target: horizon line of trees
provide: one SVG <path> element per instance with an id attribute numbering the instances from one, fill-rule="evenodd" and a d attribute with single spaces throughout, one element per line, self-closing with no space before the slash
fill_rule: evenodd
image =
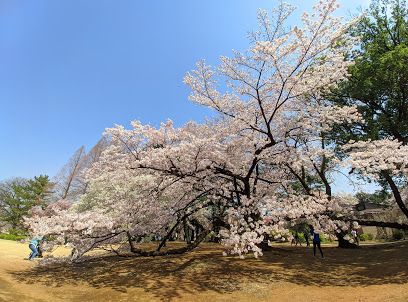
<path id="1" fill-rule="evenodd" d="M 34 176 L 33 178 L 26 178 L 16 177 L 0 181 L 0 232 L 5 232 L 17 235 L 23 235 L 27 233 L 27 227 L 24 222 L 24 217 L 30 217 L 30 210 L 35 207 L 45 208 L 52 203 L 62 199 L 67 200 L 73 203 L 79 200 L 80 196 L 86 192 L 88 185 L 84 178 L 83 172 L 99 159 L 102 152 L 108 144 L 106 139 L 102 137 L 87 153 L 84 146 L 77 149 L 55 176 L 51 178 L 47 175 Z"/>

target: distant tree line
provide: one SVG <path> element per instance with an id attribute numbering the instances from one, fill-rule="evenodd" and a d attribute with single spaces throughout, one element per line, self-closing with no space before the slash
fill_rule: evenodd
<path id="1" fill-rule="evenodd" d="M 0 232 L 4 232 L 17 235 L 25 234 L 27 230 L 23 218 L 30 216 L 30 210 L 34 207 L 39 207 L 44 208 L 51 203 L 62 199 L 74 202 L 78 200 L 80 196 L 86 192 L 87 187 L 87 183 L 83 176 L 83 171 L 93 163 L 97 161 L 102 152 L 103 148 L 107 146 L 107 140 L 101 139 L 88 153 L 83 146 L 76 150 L 71 157 L 55 176 L 51 179 L 46 175 L 41 175 L 28 179 L 18 177 L 5 180 L 0 182 Z"/>

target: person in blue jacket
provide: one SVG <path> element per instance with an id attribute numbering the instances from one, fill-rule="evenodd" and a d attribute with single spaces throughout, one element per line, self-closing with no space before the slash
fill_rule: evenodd
<path id="1" fill-rule="evenodd" d="M 39 237 L 35 237 L 31 240 L 29 244 L 29 249 L 30 247 L 31 252 L 28 259 L 29 260 L 31 261 L 32 260 L 39 254 L 39 250 L 38 249 L 40 242 L 42 239 L 42 237 L 40 235 Z"/>
<path id="2" fill-rule="evenodd" d="M 316 255 L 316 248 L 317 246 L 321 254 L 321 257 L 324 258 L 323 253 L 321 247 L 321 242 L 319 233 L 316 233 L 313 227 L 311 225 L 310 230 L 310 234 L 312 235 L 313 239 L 313 252 L 315 257 Z"/>

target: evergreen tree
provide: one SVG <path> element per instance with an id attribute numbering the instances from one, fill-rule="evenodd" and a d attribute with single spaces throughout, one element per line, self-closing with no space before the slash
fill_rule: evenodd
<path id="1" fill-rule="evenodd" d="M 0 183 L 0 220 L 3 226 L 7 227 L 9 232 L 14 233 L 21 233 L 25 231 L 25 228 L 23 224 L 23 217 L 28 215 L 31 208 L 35 206 L 39 206 L 43 207 L 46 205 L 48 196 L 52 187 L 48 176 L 42 175 L 28 180 L 20 178 L 13 179 Z"/>

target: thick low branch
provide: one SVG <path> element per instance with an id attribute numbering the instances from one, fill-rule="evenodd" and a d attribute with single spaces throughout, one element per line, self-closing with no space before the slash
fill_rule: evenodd
<path id="1" fill-rule="evenodd" d="M 387 222 L 368 220 L 350 219 L 348 220 L 352 221 L 356 221 L 359 225 L 367 226 L 386 227 L 391 228 L 408 230 L 408 224 L 402 224 L 394 222 Z"/>
<path id="2" fill-rule="evenodd" d="M 71 260 L 71 261 L 75 261 L 86 253 L 90 251 L 96 246 L 98 245 L 98 244 L 113 238 L 124 233 L 124 231 L 120 231 L 122 232 L 116 232 L 112 234 L 102 236 L 97 240 L 88 248 L 80 253 L 77 254 L 76 257 L 72 257 Z M 72 252 L 72 255 L 74 255 L 74 249 Z M 97 237 L 93 237 L 94 239 L 99 238 Z"/>
<path id="3" fill-rule="evenodd" d="M 159 256 L 171 255 L 176 254 L 182 254 L 190 251 L 197 247 L 207 236 L 210 232 L 209 230 L 205 230 L 197 237 L 195 241 L 188 245 L 180 248 L 172 249 L 164 251 L 159 251 L 155 250 L 151 251 L 146 251 L 136 248 L 128 234 L 128 236 L 131 252 L 137 255 L 138 256 L 150 257 Z"/>
<path id="4" fill-rule="evenodd" d="M 165 245 L 167 241 L 171 237 L 173 233 L 182 221 L 201 209 L 212 204 L 212 202 L 207 202 L 209 203 L 204 204 L 202 208 L 198 208 L 188 213 L 177 219 L 176 223 L 174 225 L 168 232 L 164 237 L 160 243 L 157 249 L 157 252 L 159 252 L 164 245 L 165 247 Z M 198 196 L 197 198 L 199 198 Z"/>

